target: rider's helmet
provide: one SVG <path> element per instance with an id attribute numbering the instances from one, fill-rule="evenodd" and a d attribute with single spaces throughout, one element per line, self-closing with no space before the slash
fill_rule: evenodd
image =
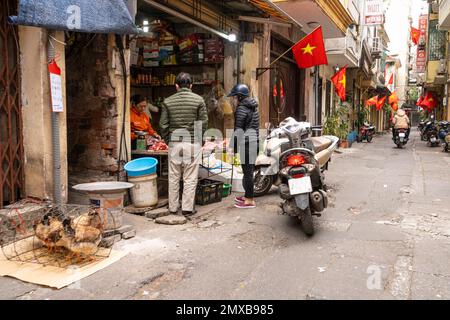
<path id="1" fill-rule="evenodd" d="M 238 84 L 234 86 L 228 97 L 238 96 L 239 99 L 242 99 L 250 96 L 250 91 L 247 85 L 243 84 Z"/>

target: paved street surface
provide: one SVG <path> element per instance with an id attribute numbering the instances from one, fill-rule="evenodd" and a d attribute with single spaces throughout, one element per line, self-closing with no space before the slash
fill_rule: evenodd
<path id="1" fill-rule="evenodd" d="M 388 134 L 375 137 L 373 144 L 359 144 L 335 156 L 326 177 L 331 192 L 331 207 L 320 218 L 316 218 L 318 232 L 311 239 L 305 236 L 298 221 L 278 214 L 279 199 L 275 189 L 273 194 L 259 200 L 257 209 L 246 211 L 234 210 L 232 197 L 227 198 L 226 202 L 203 208 L 190 223 L 180 226 L 162 226 L 137 216 L 127 216 L 127 220 L 138 228 L 138 235 L 133 239 L 119 243 L 115 249 L 130 251 L 129 255 L 113 265 L 83 280 L 79 284 L 59 291 L 24 283 L 10 278 L 0 278 L 0 298 L 5 299 L 259 299 L 450 299 L 450 155 L 442 153 L 440 148 L 431 148 L 421 141 L 415 129 L 409 144 L 402 150 L 396 149 Z"/>

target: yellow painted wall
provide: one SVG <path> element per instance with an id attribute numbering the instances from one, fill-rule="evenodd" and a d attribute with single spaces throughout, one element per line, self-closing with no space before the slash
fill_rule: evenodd
<path id="1" fill-rule="evenodd" d="M 429 61 L 427 67 L 427 77 L 426 82 L 429 83 L 433 83 L 437 74 L 439 68 L 440 62 L 438 61 Z"/>
<path id="2" fill-rule="evenodd" d="M 21 59 L 21 77 L 23 132 L 25 163 L 24 169 L 25 177 L 25 196 L 45 199 L 53 199 L 53 178 L 51 108 L 50 103 L 49 75 L 47 68 L 47 33 L 44 29 L 19 26 L 19 40 Z M 67 157 L 66 112 L 59 114 L 60 125 L 61 165 L 63 202 L 67 201 Z M 55 42 L 55 47 L 58 64 L 62 71 L 63 98 L 65 102 L 65 50 L 63 44 Z M 55 36 L 59 41 L 64 42 L 64 33 L 58 31 Z"/>

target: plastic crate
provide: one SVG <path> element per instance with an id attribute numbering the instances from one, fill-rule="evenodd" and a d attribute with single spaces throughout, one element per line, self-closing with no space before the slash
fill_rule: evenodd
<path id="1" fill-rule="evenodd" d="M 216 181 L 210 180 L 203 180 L 198 183 L 196 191 L 196 205 L 206 205 L 214 203 L 221 202 L 223 197 L 223 187 L 224 183 Z"/>

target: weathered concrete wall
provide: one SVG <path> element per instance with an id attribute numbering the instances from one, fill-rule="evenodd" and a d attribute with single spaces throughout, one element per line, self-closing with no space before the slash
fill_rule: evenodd
<path id="1" fill-rule="evenodd" d="M 314 75 L 311 75 L 315 68 L 307 68 L 309 69 L 305 69 L 305 89 L 304 87 L 305 93 L 305 114 L 308 122 L 313 123 L 315 122 L 315 106 L 314 85 Z"/>
<path id="2" fill-rule="evenodd" d="M 224 78 L 224 88 L 226 93 L 230 92 L 234 85 L 236 85 L 238 81 L 238 73 L 240 73 L 240 82 L 249 86 L 252 96 L 260 101 L 260 111 L 263 106 L 259 98 L 260 91 L 259 83 L 256 79 L 256 70 L 260 65 L 260 57 L 261 39 L 255 39 L 253 43 L 247 42 L 241 43 L 240 56 L 240 68 L 238 71 L 238 64 L 237 60 L 238 50 L 238 45 L 234 43 L 225 42 Z M 225 128 L 228 129 L 234 128 L 232 119 L 228 120 L 225 119 Z"/>
<path id="3" fill-rule="evenodd" d="M 258 78 L 259 88 L 260 115 L 260 119 L 262 126 L 270 121 L 270 71 L 268 71 Z M 267 67 L 270 65 L 271 59 L 270 61 L 271 53 L 270 55 L 271 45 L 270 31 L 271 29 L 269 24 L 264 25 L 263 35 L 260 41 L 260 50 L 259 54 L 260 58 L 260 68 Z"/>
<path id="4" fill-rule="evenodd" d="M 25 162 L 24 170 L 25 174 L 25 196 L 46 199 L 53 199 L 53 175 L 51 110 L 50 101 L 49 76 L 47 66 L 47 33 L 44 29 L 29 27 L 19 27 L 19 42 L 20 48 L 23 127 Z M 62 186 L 62 196 L 64 203 L 67 199 L 67 159 L 66 112 L 59 114 L 60 126 L 60 131 Z M 62 71 L 63 95 L 65 101 L 65 57 L 63 44 L 55 42 L 56 60 Z M 55 38 L 61 42 L 65 41 L 63 32 L 57 32 Z"/>
<path id="5" fill-rule="evenodd" d="M 249 86 L 251 93 L 251 95 L 259 100 L 259 83 L 256 79 L 256 69 L 261 65 L 260 61 L 261 39 L 254 39 L 256 40 L 252 43 L 247 42 L 242 44 L 241 77 L 241 81 Z"/>

